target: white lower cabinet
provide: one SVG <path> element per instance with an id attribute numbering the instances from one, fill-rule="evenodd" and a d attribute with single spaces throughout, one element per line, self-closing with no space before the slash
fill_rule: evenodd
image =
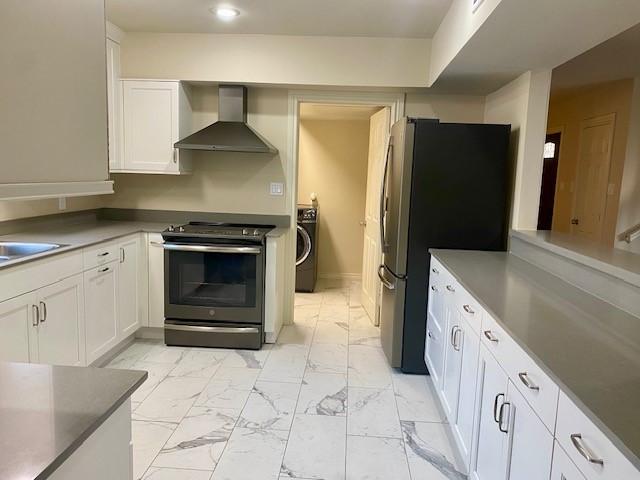
<path id="1" fill-rule="evenodd" d="M 476 411 L 476 432 L 474 439 L 473 452 L 470 473 L 471 480 L 504 480 L 506 476 L 508 445 L 508 431 L 505 424 L 500 424 L 499 409 L 506 397 L 508 385 L 508 377 L 493 356 L 483 345 L 480 349 L 477 388 L 478 407 Z"/>
<path id="2" fill-rule="evenodd" d="M 17 297 L 0 303 L 0 330 L 2 333 L 0 336 L 0 361 L 30 362 L 29 339 L 29 330 L 33 322 L 36 300 L 36 294 L 32 292 Z"/>
<path id="3" fill-rule="evenodd" d="M 554 443 L 553 460 L 552 465 L 551 480 L 586 480 L 586 479 L 564 451 L 557 441 Z"/>
<path id="4" fill-rule="evenodd" d="M 85 296 L 84 300 L 86 321 L 86 346 L 87 362 L 91 363 L 107 352 L 119 342 L 118 318 L 118 298 L 119 294 L 118 283 L 118 265 L 117 261 L 84 272 L 84 284 Z"/>
<path id="5" fill-rule="evenodd" d="M 164 250 L 162 246 L 163 240 L 161 234 L 148 234 L 149 239 L 148 252 L 149 263 L 148 268 L 149 309 L 148 313 L 149 319 L 149 327 L 153 327 L 164 328 Z"/>
<path id="6" fill-rule="evenodd" d="M 444 364 L 440 391 L 443 409 L 450 423 L 455 422 L 460 381 L 461 361 L 462 360 L 461 349 L 456 346 L 460 328 L 460 316 L 457 311 L 454 300 L 453 290 L 446 291 L 442 307 L 443 322 L 446 326 L 443 339 L 444 347 Z M 448 287 L 452 288 L 450 284 L 446 286 Z"/>
<path id="7" fill-rule="evenodd" d="M 125 338 L 134 333 L 138 328 L 140 324 L 139 319 L 139 299 L 140 295 L 139 282 L 139 266 L 140 262 L 139 247 L 139 235 L 124 241 L 119 244 L 120 256 L 118 267 L 118 330 L 120 339 Z"/>
<path id="8" fill-rule="evenodd" d="M 510 445 L 509 452 L 509 469 L 507 478 L 511 480 L 545 480 L 549 478 L 551 468 L 553 447 L 553 437 L 543 423 L 511 381 L 509 381 L 508 394 L 506 400 L 500 407 L 503 414 L 502 422 L 508 432 Z"/>
<path id="9" fill-rule="evenodd" d="M 86 358 L 84 345 L 85 325 L 83 298 L 83 282 L 82 275 L 78 274 L 45 287 L 38 290 L 37 295 L 35 313 L 38 317 L 38 321 L 33 321 L 30 333 L 30 361 L 47 364 L 81 366 L 85 365 Z"/>
<path id="10" fill-rule="evenodd" d="M 463 460 L 466 465 L 470 463 L 472 449 L 477 377 L 479 357 L 480 339 L 478 335 L 468 322 L 464 320 L 460 322 L 461 331 L 457 334 L 456 341 L 460 346 L 462 356 L 461 363 L 460 382 L 457 413 L 455 421 L 452 425 L 454 437 L 457 443 Z"/>

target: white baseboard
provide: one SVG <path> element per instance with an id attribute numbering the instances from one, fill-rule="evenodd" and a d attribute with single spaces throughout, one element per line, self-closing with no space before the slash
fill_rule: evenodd
<path id="1" fill-rule="evenodd" d="M 351 273 L 318 273 L 318 279 L 323 280 L 340 280 L 357 281 L 361 281 L 361 274 Z"/>

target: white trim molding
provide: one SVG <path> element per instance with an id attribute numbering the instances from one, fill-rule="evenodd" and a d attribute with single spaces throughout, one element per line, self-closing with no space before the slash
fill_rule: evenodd
<path id="1" fill-rule="evenodd" d="M 296 219 L 297 197 L 298 162 L 298 152 L 300 103 L 310 103 L 390 107 L 390 125 L 403 118 L 405 110 L 405 93 L 372 92 L 315 90 L 290 90 L 288 97 L 288 143 L 287 160 L 285 169 L 286 181 L 285 193 L 287 209 L 292 219 Z M 285 266 L 284 305 L 284 313 L 285 324 L 292 323 L 293 317 L 295 282 L 295 260 L 296 238 L 295 232 L 296 222 L 291 225 L 285 249 L 289 252 Z"/>
<path id="2" fill-rule="evenodd" d="M 124 31 L 114 24 L 108 21 L 106 23 L 106 37 L 119 44 L 121 43 L 125 35 Z"/>
<path id="3" fill-rule="evenodd" d="M 52 198 L 113 194 L 113 181 L 109 180 L 105 181 L 69 182 L 47 183 L 26 183 L 0 184 L 0 200 L 30 200 Z"/>

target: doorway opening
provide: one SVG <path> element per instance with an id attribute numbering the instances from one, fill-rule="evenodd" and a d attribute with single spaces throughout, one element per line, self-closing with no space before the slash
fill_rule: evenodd
<path id="1" fill-rule="evenodd" d="M 537 228 L 539 230 L 552 230 L 553 212 L 557 183 L 557 175 L 561 141 L 561 131 L 551 133 L 547 133 L 544 148 L 542 179 L 540 201 Z"/>
<path id="2" fill-rule="evenodd" d="M 301 102 L 298 123 L 297 221 L 296 230 L 296 292 L 323 292 L 324 297 L 333 295 L 336 306 L 361 306 L 373 325 L 377 325 L 380 287 L 377 272 L 381 255 L 379 237 L 379 204 L 384 158 L 391 119 L 390 108 L 382 105 L 359 105 Z"/>

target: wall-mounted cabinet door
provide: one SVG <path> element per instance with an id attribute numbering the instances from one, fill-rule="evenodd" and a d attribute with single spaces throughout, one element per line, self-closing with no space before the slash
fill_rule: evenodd
<path id="1" fill-rule="evenodd" d="M 508 394 L 507 400 L 502 408 L 503 414 L 502 424 L 508 425 L 510 439 L 509 472 L 508 479 L 513 480 L 531 480 L 548 479 L 551 471 L 553 444 L 554 440 L 542 421 L 528 404 L 525 399 L 511 381 L 509 381 Z"/>
<path id="2" fill-rule="evenodd" d="M 117 171 L 123 169 L 122 120 L 122 87 L 120 67 L 120 45 L 112 39 L 106 38 L 107 81 L 108 139 L 108 147 L 109 167 L 110 171 Z"/>
<path id="3" fill-rule="evenodd" d="M 172 81 L 144 81 L 123 80 L 124 154 L 124 170 L 132 172 L 176 174 L 189 170 L 188 152 L 181 152 L 172 145 L 180 139 L 181 133 L 185 131 L 190 109 L 186 107 L 188 100 L 180 82 Z"/>
<path id="4" fill-rule="evenodd" d="M 81 366 L 85 365 L 84 330 L 83 282 L 82 275 L 78 274 L 41 289 L 37 293 L 37 303 L 39 315 L 39 324 L 36 328 L 37 332 L 36 346 L 33 351 L 37 352 L 37 357 L 31 360 L 47 364 Z"/>
<path id="5" fill-rule="evenodd" d="M 116 345 L 118 341 L 118 266 L 118 262 L 113 262 L 97 267 L 84 273 L 84 279 L 86 327 L 86 341 L 87 363 L 91 363 Z"/>
<path id="6" fill-rule="evenodd" d="M 163 240 L 161 234 L 149 234 L 148 256 L 149 260 L 148 271 L 149 276 L 148 280 L 149 294 L 148 298 L 149 304 L 149 327 L 153 327 L 164 328 L 164 322 L 164 251 L 162 245 Z"/>
<path id="7" fill-rule="evenodd" d="M 34 320 L 34 306 L 36 303 L 36 293 L 28 293 L 20 296 L 0 303 L 0 361 L 30 362 L 29 341 L 29 332 Z"/>
<path id="8" fill-rule="evenodd" d="M 507 472 L 508 438 L 508 430 L 501 424 L 499 415 L 500 407 L 506 400 L 508 381 L 507 376 L 490 352 L 481 345 L 479 360 L 477 388 L 476 431 L 474 439 L 470 476 L 471 480 L 505 480 Z"/>
<path id="9" fill-rule="evenodd" d="M 122 339 L 136 332 L 139 326 L 139 287 L 138 283 L 139 271 L 139 237 L 137 236 L 126 241 L 122 242 L 119 246 L 120 257 L 118 267 L 118 312 L 119 338 Z"/>

